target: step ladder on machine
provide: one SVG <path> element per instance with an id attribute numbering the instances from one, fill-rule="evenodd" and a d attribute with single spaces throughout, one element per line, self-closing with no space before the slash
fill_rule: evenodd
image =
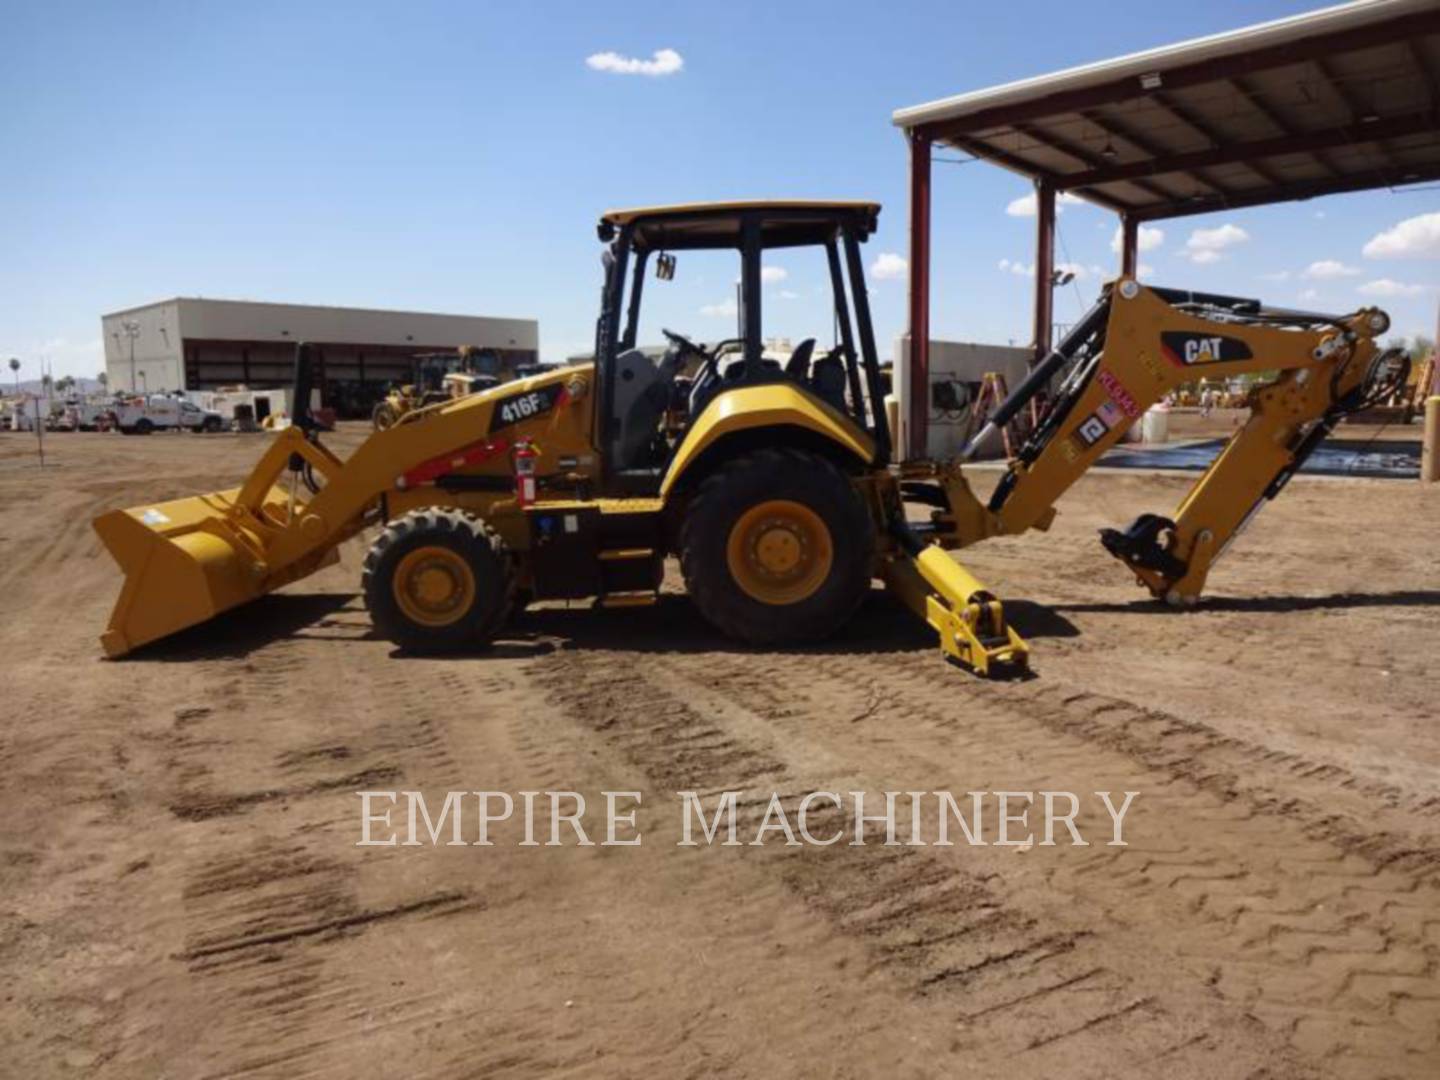
<path id="1" fill-rule="evenodd" d="M 657 564 L 657 552 L 651 548 L 607 548 L 599 553 L 602 592 L 597 598 L 598 605 L 607 608 L 652 606 L 658 601 L 660 579 L 664 571 Z"/>
<path id="2" fill-rule="evenodd" d="M 1009 391 L 1003 374 L 996 372 L 987 372 L 983 375 L 980 387 L 971 405 L 967 441 L 983 429 L 991 413 L 1008 397 Z M 1006 457 L 1013 458 L 1024 436 L 1017 419 L 1013 418 L 1000 430 Z"/>

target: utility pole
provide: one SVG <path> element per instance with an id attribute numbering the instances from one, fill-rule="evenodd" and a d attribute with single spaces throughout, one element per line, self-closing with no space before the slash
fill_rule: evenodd
<path id="1" fill-rule="evenodd" d="M 131 380 L 131 393 L 137 392 L 135 360 L 135 343 L 140 333 L 140 326 L 138 321 L 128 319 L 121 322 L 122 329 L 129 341 L 129 357 Z"/>
<path id="2" fill-rule="evenodd" d="M 36 394 L 34 398 L 35 406 L 35 427 L 37 438 L 39 465 L 42 470 L 45 466 L 43 436 L 45 416 L 42 416 L 40 395 Z M 46 411 L 48 416 L 48 407 Z"/>

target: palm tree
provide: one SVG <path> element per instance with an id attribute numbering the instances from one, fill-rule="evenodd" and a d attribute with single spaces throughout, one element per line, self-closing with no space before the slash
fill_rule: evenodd
<path id="1" fill-rule="evenodd" d="M 96 380 L 102 390 L 106 389 L 108 386 L 108 374 L 104 371 L 100 371 L 96 377 Z"/>
<path id="2" fill-rule="evenodd" d="M 55 384 L 56 390 L 63 395 L 67 393 L 74 388 L 76 381 L 74 377 L 70 375 L 64 375 Z"/>

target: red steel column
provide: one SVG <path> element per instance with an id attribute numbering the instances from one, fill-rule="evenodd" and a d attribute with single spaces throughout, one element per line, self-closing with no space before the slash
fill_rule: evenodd
<path id="1" fill-rule="evenodd" d="M 1034 343 L 1036 363 L 1048 355 L 1052 347 L 1055 210 L 1056 194 L 1053 185 L 1046 180 L 1035 180 L 1037 202 L 1037 239 L 1035 269 Z"/>
<path id="2" fill-rule="evenodd" d="M 928 361 L 930 333 L 929 307 L 930 295 L 931 163 L 931 139 L 919 130 L 909 130 L 911 175 L 910 184 L 909 291 L 909 425 L 908 458 L 926 458 L 926 437 L 929 403 Z"/>
<path id="3" fill-rule="evenodd" d="M 1122 215 L 1122 240 L 1121 244 L 1122 262 L 1121 271 L 1124 276 L 1134 278 L 1137 272 L 1137 259 L 1139 222 L 1131 215 Z"/>

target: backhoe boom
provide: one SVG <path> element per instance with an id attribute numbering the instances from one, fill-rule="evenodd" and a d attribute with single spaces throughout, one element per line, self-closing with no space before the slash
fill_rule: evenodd
<path id="1" fill-rule="evenodd" d="M 1389 328 L 1388 316 L 1373 308 L 1343 316 L 1265 309 L 1257 301 L 1145 288 L 1132 280 L 1117 280 L 1056 352 L 1042 364 L 1044 378 L 1029 380 L 998 409 L 991 423 L 1001 423 L 1052 378 L 1065 374 L 1048 410 L 983 509 L 956 475 L 939 472 L 950 502 L 950 515 L 939 520 L 943 542 L 960 547 L 988 536 L 1048 527 L 1056 499 L 1121 439 L 1149 408 L 1183 385 L 1197 380 L 1273 376 L 1250 391 L 1251 415 L 1193 487 L 1172 518 L 1144 514 L 1126 530 L 1104 530 L 1101 541 L 1155 595 L 1176 604 L 1194 604 L 1214 561 L 1267 498 L 1272 498 L 1342 416 L 1365 407 L 1405 380 L 1403 353 L 1379 350 L 1375 339 Z"/>

